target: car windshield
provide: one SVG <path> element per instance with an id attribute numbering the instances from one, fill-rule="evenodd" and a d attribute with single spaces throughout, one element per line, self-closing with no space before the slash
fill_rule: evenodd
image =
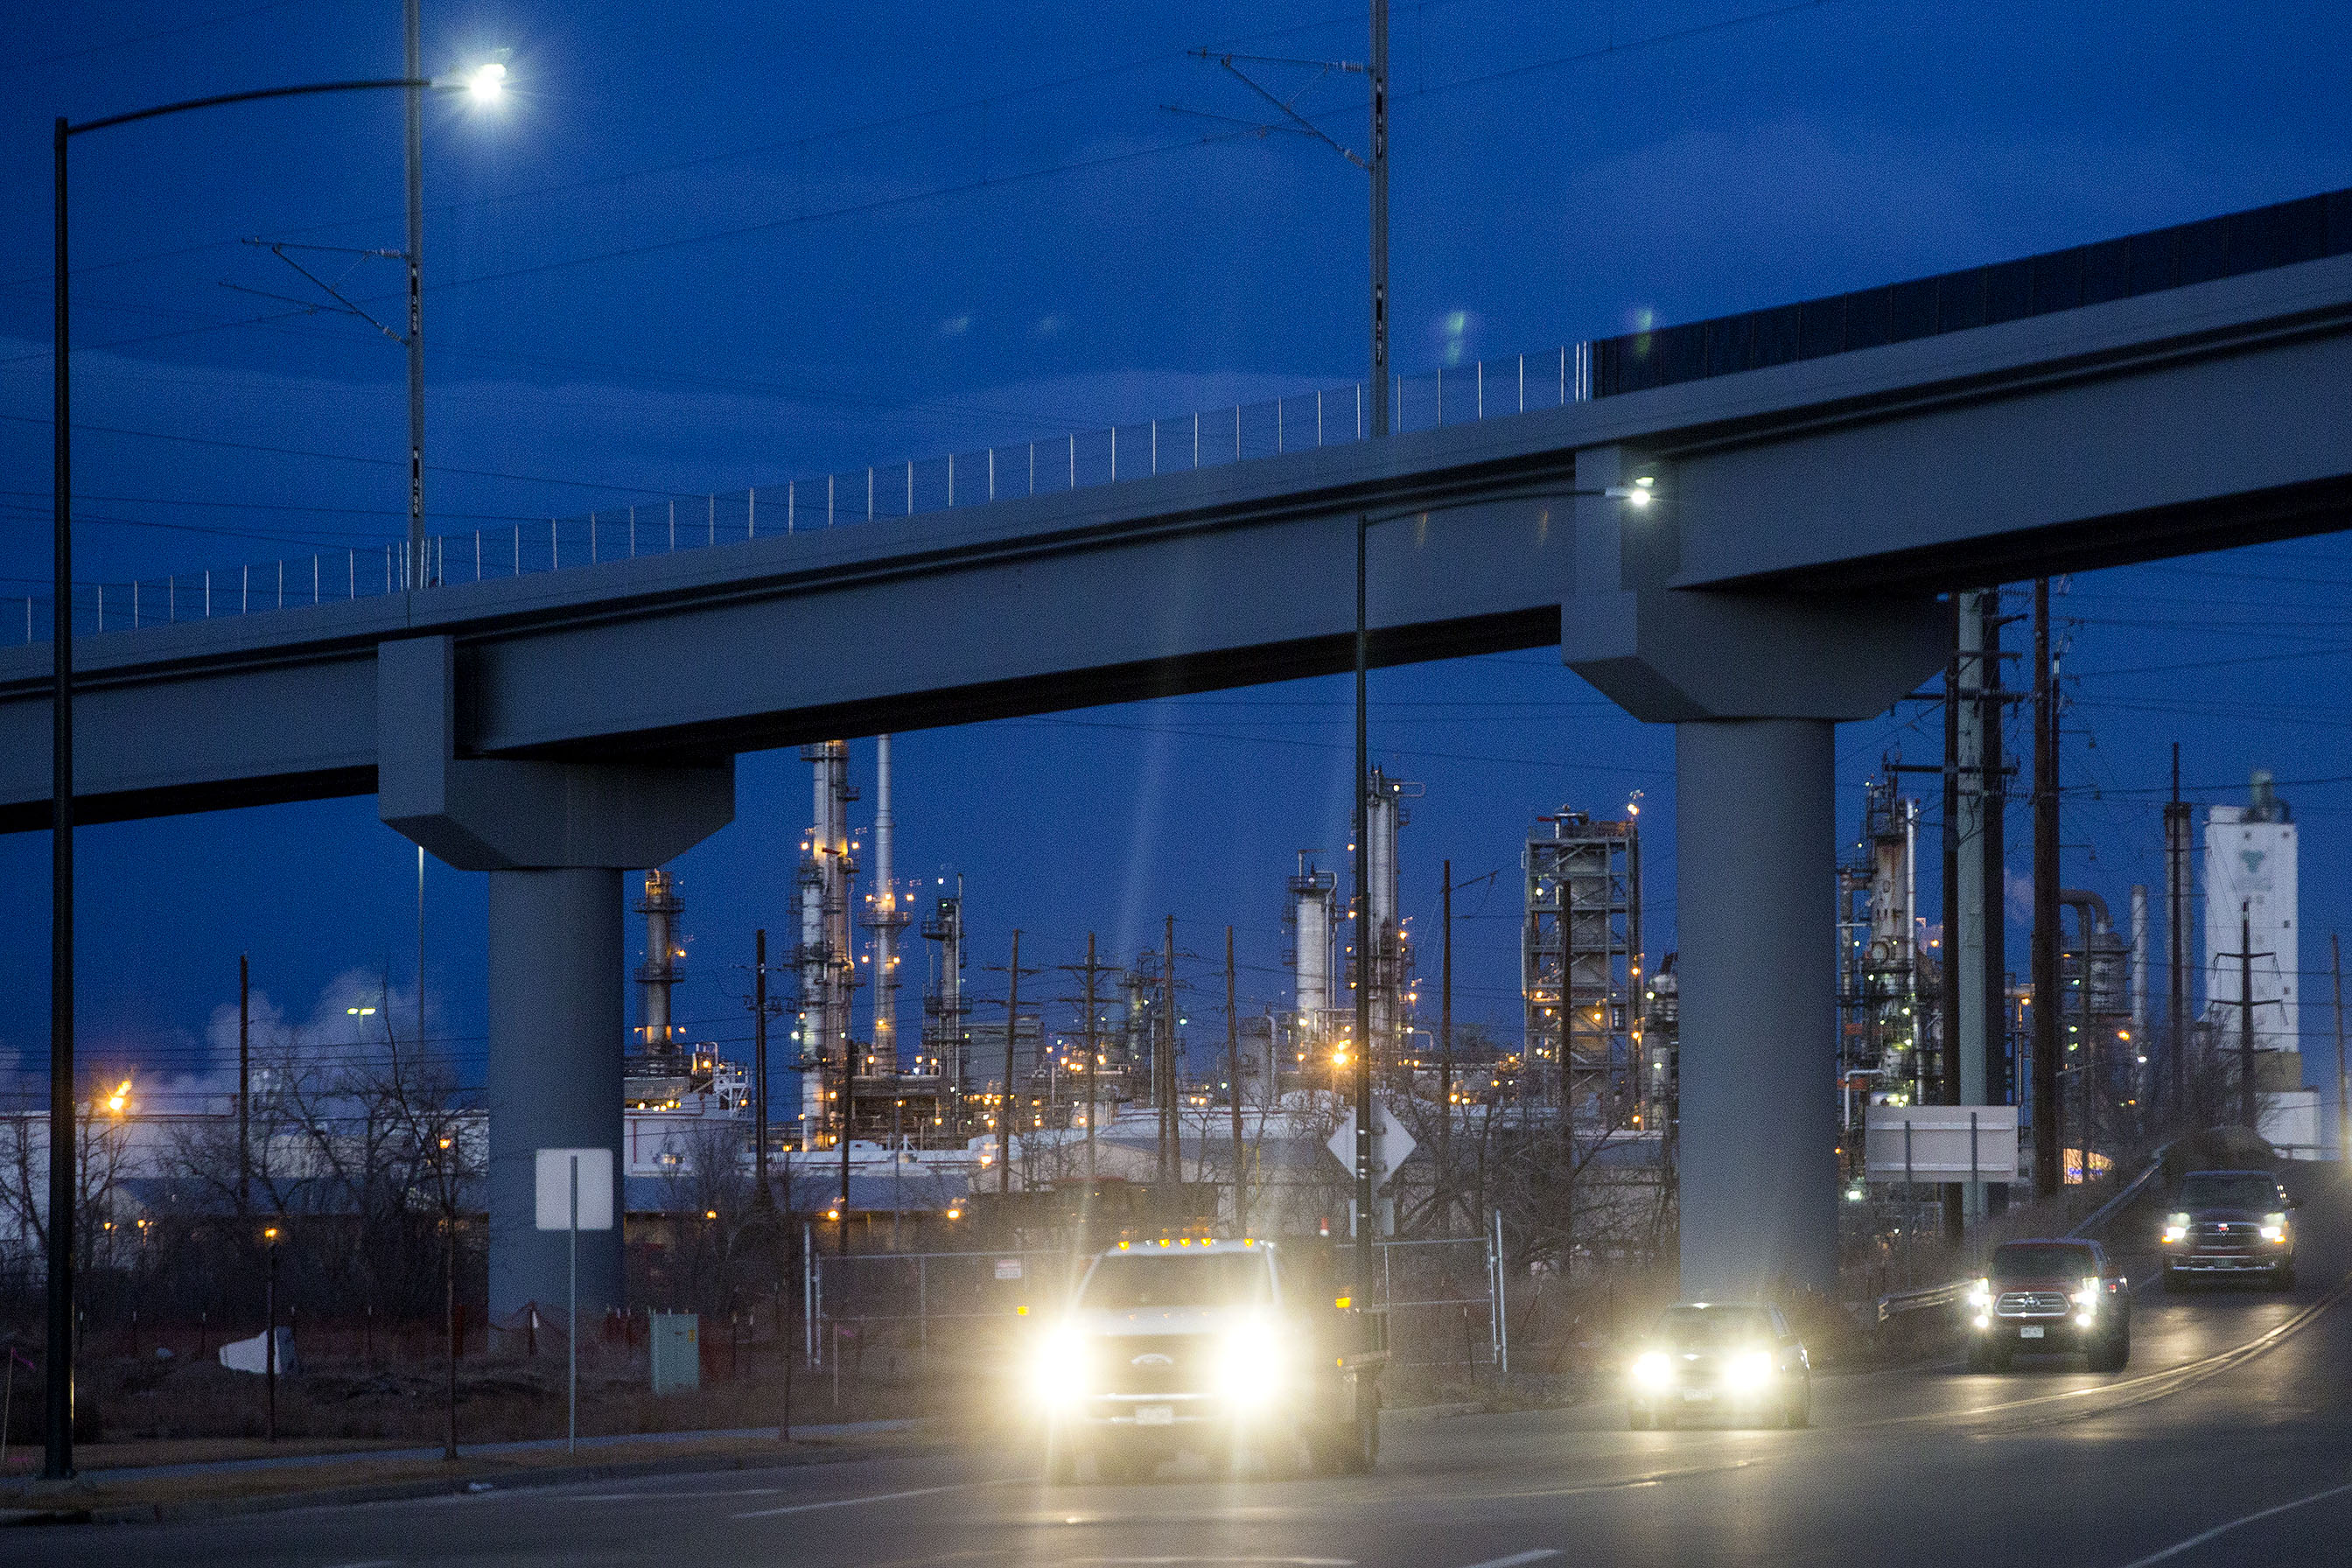
<path id="1" fill-rule="evenodd" d="M 2098 1271 L 2093 1248 L 2083 1245 L 2050 1242 L 2004 1244 L 1995 1250 L 1990 1272 L 1995 1279 L 2022 1278 L 2084 1278 Z"/>
<path id="2" fill-rule="evenodd" d="M 1178 1255 L 1115 1254 L 1099 1259 L 1087 1280 L 1079 1300 L 1082 1307 L 1099 1310 L 1215 1307 L 1253 1304 L 1265 1300 L 1271 1292 L 1267 1259 L 1262 1255 L 1222 1253 Z"/>
<path id="3" fill-rule="evenodd" d="M 2184 1179 L 2179 1196 L 2180 1206 L 2189 1209 L 2224 1207 L 2267 1209 L 2278 1207 L 2277 1184 L 2268 1175 L 2256 1173 L 2193 1173 Z"/>
<path id="4" fill-rule="evenodd" d="M 1770 1337 L 1770 1323 L 1763 1310 L 1750 1307 L 1676 1306 L 1666 1309 L 1658 1321 L 1654 1332 L 1657 1338 L 1679 1347 L 1693 1348 L 1724 1345 Z"/>

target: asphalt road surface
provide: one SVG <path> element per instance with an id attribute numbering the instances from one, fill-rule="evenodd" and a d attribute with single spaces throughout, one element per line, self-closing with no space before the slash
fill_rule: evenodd
<path id="1" fill-rule="evenodd" d="M 1817 1380 L 1811 1429 L 1629 1431 L 1616 1406 L 1388 1425 L 1378 1474 L 1352 1479 L 1234 1480 L 1176 1466 L 1146 1485 L 1044 1487 L 1027 1453 L 935 1455 L 269 1514 L 192 1525 L 64 1528 L 5 1532 L 0 1562 L 185 1568 L 425 1568 L 436 1564 L 659 1564 L 666 1568 L 982 1568 L 1031 1563 L 1100 1568 L 1532 1568 L 1536 1564 L 1885 1563 L 2070 1568 L 2352 1563 L 2352 1204 L 2331 1171 L 2289 1180 L 2305 1197 L 2299 1289 L 2284 1294 L 2223 1289 L 2184 1298 L 2136 1289 L 2134 1360 L 2123 1373 L 2090 1375 L 2076 1358 L 2021 1359 L 2009 1375 L 1970 1375 L 1958 1365 Z"/>

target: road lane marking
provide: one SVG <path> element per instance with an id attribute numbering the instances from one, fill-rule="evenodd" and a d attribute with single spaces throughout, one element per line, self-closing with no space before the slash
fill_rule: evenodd
<path id="1" fill-rule="evenodd" d="M 2262 1510 L 2208 1530 L 2131 1563 L 2126 1568 L 2146 1568 L 2187 1552 L 2245 1525 L 2302 1508 L 2310 1504 L 2352 1491 L 2352 1483 L 2346 1483 L 2300 1499 Z"/>
<path id="2" fill-rule="evenodd" d="M 1265 1568 L 1356 1568 L 1356 1560 L 1318 1557 L 1286 1556 L 1131 1556 L 1066 1559 L 1070 1564 L 1100 1565 L 1104 1568 L 1179 1568 L 1182 1565 L 1261 1565 Z"/>
<path id="3" fill-rule="evenodd" d="M 1519 1568 L 1524 1565 L 1560 1555 L 1559 1549 L 1532 1549 L 1524 1552 L 1488 1560 L 1469 1566 L 1469 1568 Z"/>
<path id="4" fill-rule="evenodd" d="M 760 1519 L 897 1500 L 945 1493 L 987 1486 L 1011 1484 L 1006 1482 L 955 1483 L 954 1484 L 844 1499 L 829 1500 L 735 1513 L 734 1519 Z"/>
<path id="5" fill-rule="evenodd" d="M 559 1495 L 556 1500 L 566 1502 L 641 1502 L 778 1495 L 783 1489 L 777 1487 L 680 1491 L 659 1489 L 657 1482 L 649 1480 L 646 1490 L 632 1492 L 612 1492 Z"/>

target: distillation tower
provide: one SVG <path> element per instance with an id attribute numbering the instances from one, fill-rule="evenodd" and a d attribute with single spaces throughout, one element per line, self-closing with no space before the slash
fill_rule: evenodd
<path id="1" fill-rule="evenodd" d="M 852 880 L 856 871 L 847 808 L 858 795 L 848 781 L 847 742 L 835 740 L 802 748 L 802 758 L 813 766 L 813 816 L 811 831 L 803 845 L 798 879 L 801 897 L 800 1002 L 796 1032 L 803 1071 L 802 1137 L 803 1149 L 823 1147 L 838 1114 L 848 1114 L 854 1067 L 850 1009 L 856 979 L 850 917 Z"/>
<path id="2" fill-rule="evenodd" d="M 1375 1068 L 1402 1058 L 1404 984 L 1411 972 L 1410 942 L 1401 916 L 1398 833 L 1411 819 L 1402 801 L 1423 792 L 1421 785 L 1391 779 L 1375 767 L 1365 778 L 1363 818 L 1368 907 L 1359 909 L 1353 983 L 1369 987 L 1370 1037 Z"/>
<path id="3" fill-rule="evenodd" d="M 1301 851 L 1297 871 L 1286 883 L 1286 923 L 1290 934 L 1290 952 L 1286 955 L 1294 973 L 1294 1002 L 1290 1035 L 1290 1071 L 1306 1071 L 1328 1058 L 1334 1032 L 1332 991 L 1336 884 L 1335 873 L 1318 868 Z"/>
<path id="4" fill-rule="evenodd" d="M 959 877 L 956 893 L 938 895 L 932 912 L 925 917 L 919 931 L 922 937 L 939 947 L 931 983 L 924 1000 L 923 1051 L 929 1059 L 928 1070 L 940 1078 L 948 1115 L 958 1119 L 951 1142 L 963 1136 L 971 1065 L 971 1046 L 968 1020 L 970 1006 L 962 989 L 965 955 L 961 880 Z"/>
<path id="5" fill-rule="evenodd" d="M 875 819 L 873 832 L 875 889 L 869 896 L 865 922 L 873 938 L 871 1037 L 867 1072 L 894 1079 L 903 1073 L 897 1032 L 897 1003 L 898 987 L 899 936 L 911 921 L 894 878 L 894 819 L 892 808 L 891 736 L 883 733 L 877 740 Z"/>

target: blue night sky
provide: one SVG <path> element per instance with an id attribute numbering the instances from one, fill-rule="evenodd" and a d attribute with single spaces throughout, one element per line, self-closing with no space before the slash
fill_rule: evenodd
<path id="1" fill-rule="evenodd" d="M 436 100 L 426 132 L 429 513 L 444 532 L 630 506 L 1352 382 L 1363 367 L 1364 180 L 1328 149 L 1297 137 L 1241 138 L 1163 105 L 1249 117 L 1245 89 L 1186 48 L 1362 58 L 1362 8 L 1309 0 L 1145 6 L 736 5 L 426 0 L 427 70 L 507 50 L 514 95 L 495 115 Z M 1444 1 L 1395 9 L 1393 198 L 1397 369 L 1510 353 L 2025 254 L 2352 184 L 2352 14 L 2340 5 L 2131 4 Z M 402 353 L 363 322 L 276 302 L 302 282 L 247 237 L 378 249 L 403 243 L 398 94 L 253 105 L 93 135 L 75 144 L 77 481 L 81 574 L 114 582 L 385 543 L 404 527 L 404 388 Z M 1239 927 L 1245 999 L 1281 1005 L 1281 883 L 1302 847 L 1338 862 L 1347 843 L 1349 706 L 1337 679 L 903 736 L 897 751 L 902 876 L 965 876 L 982 995 L 1016 924 L 1032 963 L 1133 955 L 1174 912 L 1204 1037 L 1224 924 Z M 2195 799 L 2241 801 L 2249 767 L 2268 765 L 2304 822 L 2304 969 L 2325 969 L 2324 933 L 2352 919 L 2345 856 L 2352 548 L 2332 538 L 2077 577 L 2059 585 L 2068 699 L 2066 878 L 2124 907 L 2133 881 L 2160 887 L 2158 800 L 2176 739 Z M 81 837 L 81 1037 L 94 1074 L 137 1071 L 155 1105 L 216 1089 L 240 950 L 277 1015 L 339 1016 L 355 972 L 415 994 L 415 853 L 357 799 L 86 829 Z M 49 123 L 247 87 L 399 73 L 398 0 L 86 0 L 0 17 L 0 625 L 47 576 Z M 1377 674 L 1373 744 L 1391 773 L 1426 784 L 1404 836 L 1405 898 L 1433 979 L 1439 862 L 1500 879 L 1458 900 L 1458 1014 L 1517 1037 L 1517 868 L 1529 818 L 1564 805 L 1612 816 L 1643 791 L 1650 949 L 1674 945 L 1671 735 L 1627 721 L 1543 652 Z M 739 1041 L 752 928 L 785 946 L 808 772 L 787 752 L 742 759 L 737 823 L 679 862 L 692 961 L 678 1011 L 700 1037 Z M 46 1058 L 45 838 L 0 841 L 0 882 L 18 889 L 17 960 L 0 971 L 0 1100 L 29 1100 Z M 431 1028 L 478 1064 L 484 1028 L 484 879 L 434 867 L 426 881 Z M 1884 752 L 1932 759 L 1940 721 L 1910 706 L 1841 732 L 1842 820 Z M 1348 145 L 1363 143 L 1361 78 L 1270 71 Z M 396 310 L 396 263 L 321 251 L 316 264 L 375 310 Z M 2026 814 L 2012 808 L 2012 867 L 2026 866 Z M 2315 1005 L 2305 1026 L 2317 1054 L 2331 1020 Z"/>

